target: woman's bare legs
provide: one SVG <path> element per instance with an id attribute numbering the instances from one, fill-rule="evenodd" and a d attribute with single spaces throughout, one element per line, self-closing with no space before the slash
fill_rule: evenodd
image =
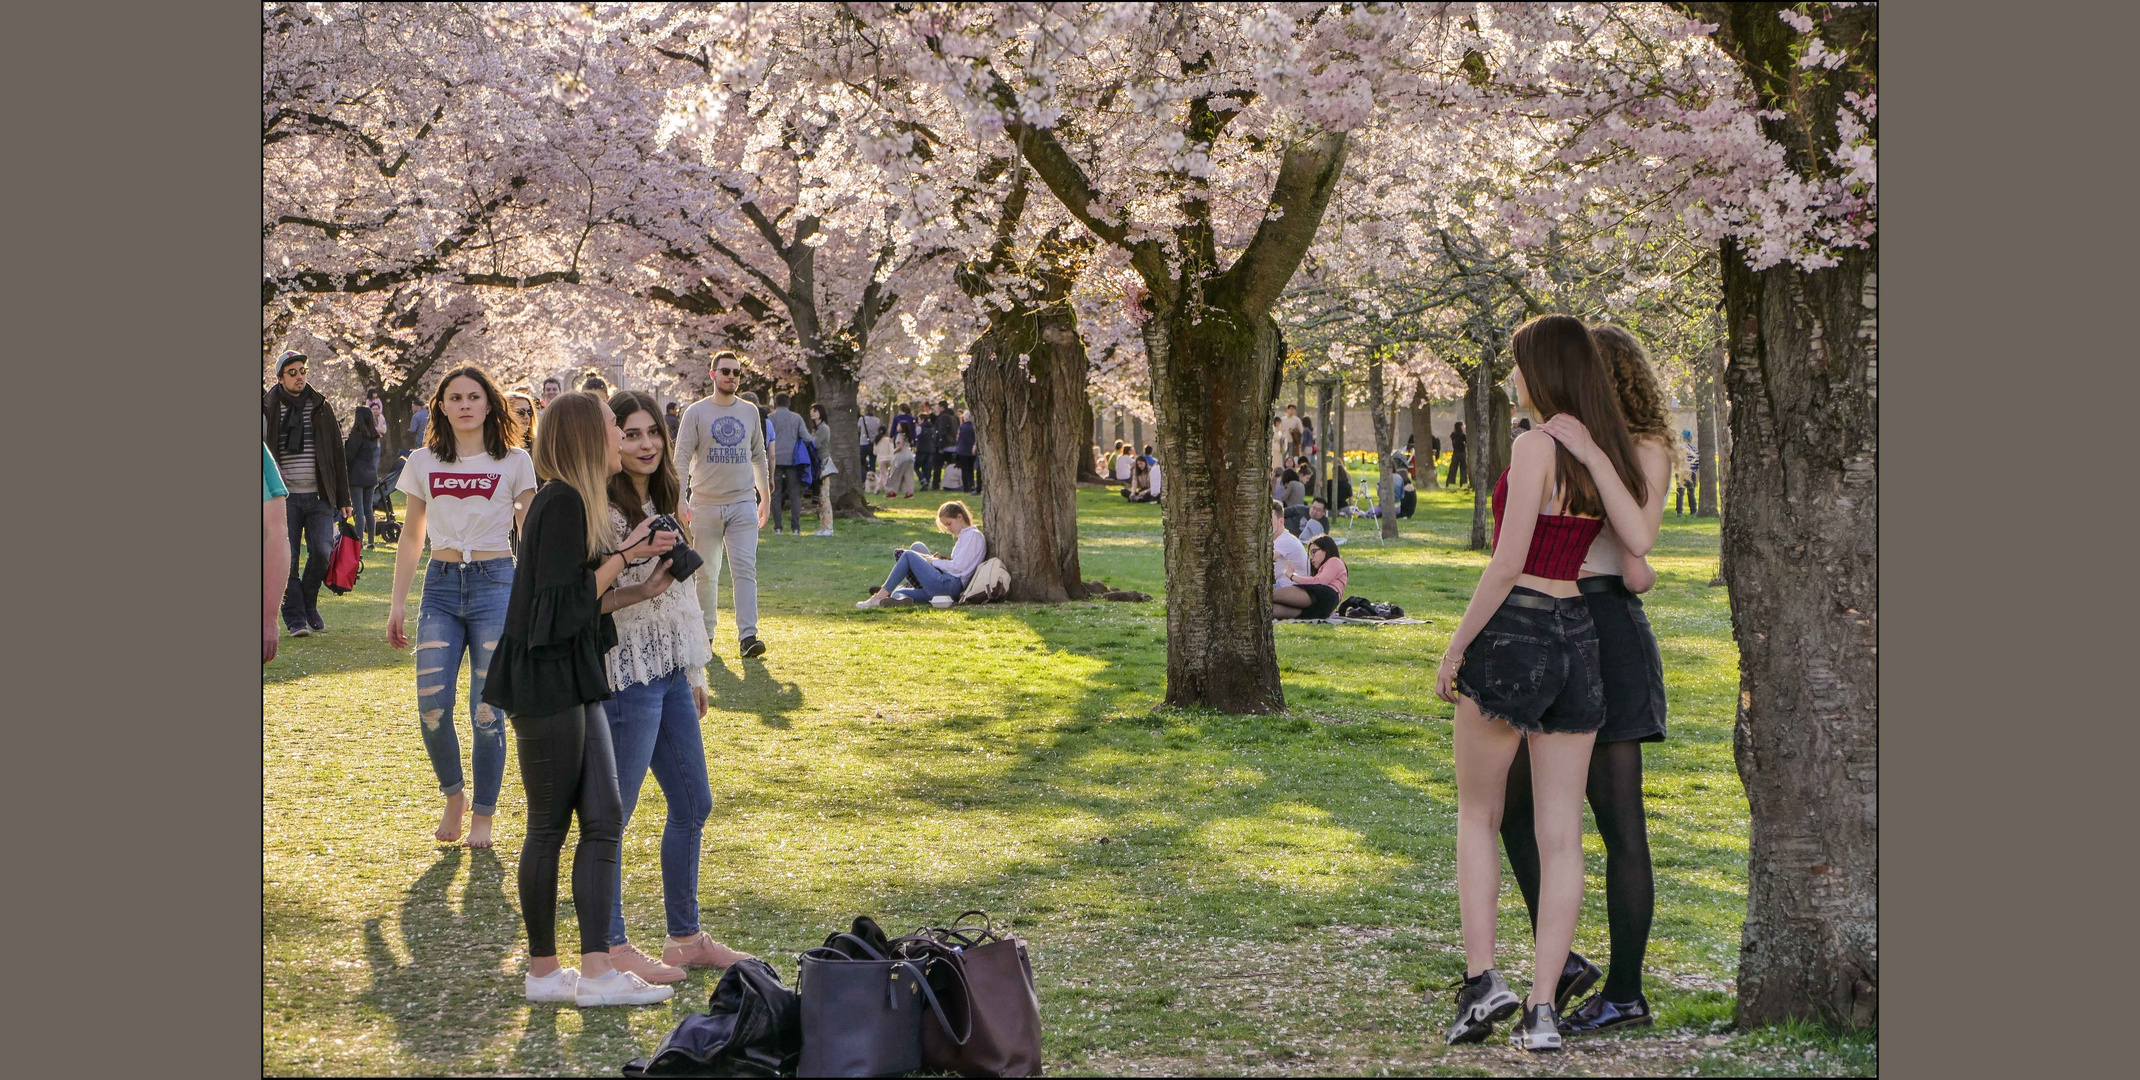
<path id="1" fill-rule="evenodd" d="M 1579 734 L 1536 734 L 1528 735 L 1536 834 L 1540 867 L 1533 976 L 1527 1006 L 1551 1004 L 1579 919 L 1584 879 L 1584 861 L 1581 843 L 1583 803 L 1595 733 Z M 1505 781 L 1507 765 L 1504 761 L 1501 771 Z"/>
<path id="2" fill-rule="evenodd" d="M 582 953 L 580 972 L 583 977 L 597 977 L 608 974 L 612 967 L 610 953 L 606 952 Z M 558 956 L 531 957 L 529 961 L 529 975 L 537 977 L 543 977 L 555 973 L 560 967 Z"/>
<path id="3" fill-rule="evenodd" d="M 1459 696 L 1452 730 L 1458 795 L 1457 870 L 1461 923 L 1469 978 L 1494 967 L 1497 910 L 1501 876 L 1501 857 L 1498 838 L 1508 771 L 1523 735 L 1506 722 L 1485 718 L 1472 698 Z M 1546 992 L 1550 1001 L 1553 983 L 1548 982 Z"/>

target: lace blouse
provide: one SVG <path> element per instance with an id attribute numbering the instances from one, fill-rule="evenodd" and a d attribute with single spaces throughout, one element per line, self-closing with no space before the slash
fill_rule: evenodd
<path id="1" fill-rule="evenodd" d="M 607 676 L 613 689 L 655 681 L 682 667 L 690 686 L 703 689 L 707 686 L 705 667 L 712 659 L 694 580 L 672 583 L 660 596 L 613 611 L 618 643 L 606 655 Z M 649 560 L 639 566 L 628 566 L 617 579 L 617 587 L 636 586 L 651 577 L 658 560 Z M 615 544 L 620 546 L 631 530 L 622 511 L 612 505 L 609 516 Z M 650 501 L 642 509 L 651 516 L 655 509 Z M 712 572 L 703 566 L 699 573 Z"/>

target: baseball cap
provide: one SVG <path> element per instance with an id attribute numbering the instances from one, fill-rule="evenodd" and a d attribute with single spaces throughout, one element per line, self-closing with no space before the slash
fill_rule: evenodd
<path id="1" fill-rule="evenodd" d="M 277 377 L 281 376 L 287 367 L 294 362 L 300 362 L 308 360 L 306 354 L 296 350 L 286 350 L 278 359 L 275 370 Z"/>

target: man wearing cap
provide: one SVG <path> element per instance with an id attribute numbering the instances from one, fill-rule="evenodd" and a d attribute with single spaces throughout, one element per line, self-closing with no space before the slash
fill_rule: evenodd
<path id="1" fill-rule="evenodd" d="M 292 637 L 304 637 L 326 628 L 317 608 L 318 595 L 332 555 L 336 517 L 349 517 L 352 503 L 339 425 L 326 398 L 307 384 L 307 356 L 288 350 L 276 361 L 275 384 L 263 390 L 264 439 L 288 490 L 286 514 L 292 559 L 282 605 L 283 620 Z M 301 576 L 298 569 L 297 546 L 301 541 L 309 551 Z"/>

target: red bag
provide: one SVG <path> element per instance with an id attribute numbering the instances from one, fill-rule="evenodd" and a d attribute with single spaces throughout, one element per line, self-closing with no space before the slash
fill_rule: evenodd
<path id="1" fill-rule="evenodd" d="M 361 548 L 354 525 L 347 519 L 343 519 L 339 524 L 339 533 L 330 560 L 324 584 L 337 595 L 348 593 L 355 587 L 363 568 Z"/>

